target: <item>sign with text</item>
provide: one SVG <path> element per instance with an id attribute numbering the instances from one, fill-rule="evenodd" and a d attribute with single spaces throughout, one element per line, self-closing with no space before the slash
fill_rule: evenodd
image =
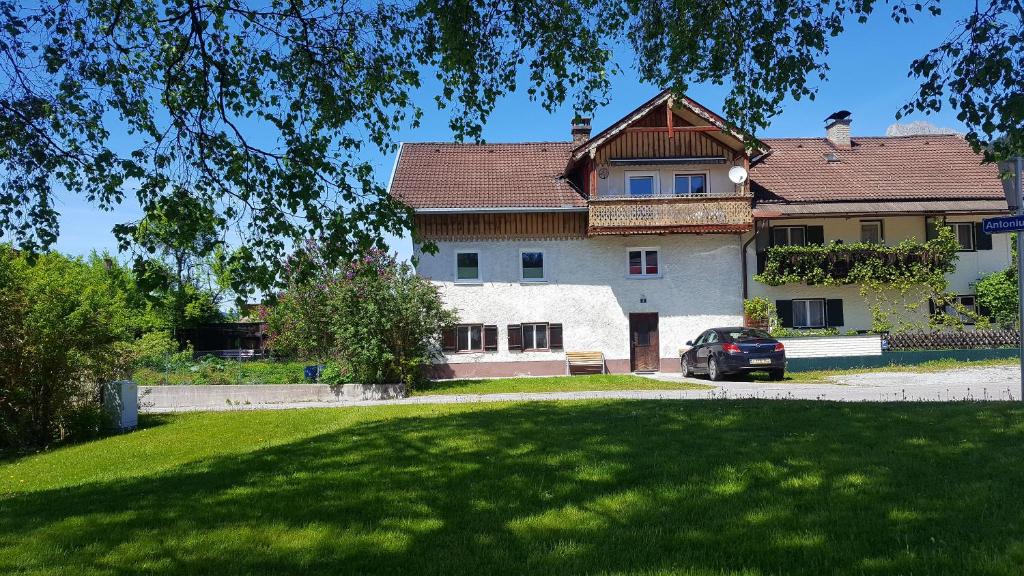
<path id="1" fill-rule="evenodd" d="M 990 218 L 983 219 L 983 231 L 988 234 L 1006 233 L 1024 231 L 1024 215 Z"/>

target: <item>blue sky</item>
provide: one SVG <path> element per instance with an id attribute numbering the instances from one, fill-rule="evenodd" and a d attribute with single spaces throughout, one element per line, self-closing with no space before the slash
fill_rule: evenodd
<path id="1" fill-rule="evenodd" d="M 760 136 L 815 136 L 823 134 L 823 119 L 836 110 L 847 109 L 853 113 L 853 135 L 883 135 L 902 105 L 914 96 L 918 83 L 907 76 L 911 62 L 941 42 L 970 8 L 970 2 L 945 2 L 943 16 L 918 15 L 914 24 L 896 24 L 889 18 L 887 6 L 880 3 L 877 12 L 866 24 L 850 23 L 846 32 L 832 42 L 829 79 L 818 84 L 819 91 L 815 100 L 787 101 L 784 110 Z M 521 93 L 501 99 L 484 130 L 484 138 L 490 142 L 567 140 L 573 113 L 570 104 L 550 114 Z M 102 212 L 82 199 L 64 196 L 60 200 L 61 232 L 56 248 L 66 253 L 85 254 L 94 249 L 116 252 L 116 243 L 110 230 L 115 224 L 137 219 L 142 215 L 137 205 L 130 201 L 110 212 Z M 619 56 L 624 72 L 613 79 L 610 104 L 594 113 L 593 124 L 596 133 L 657 93 L 660 87 L 639 83 L 632 73 L 632 55 L 622 52 Z M 432 94 L 425 90 L 422 98 L 425 114 L 420 127 L 403 131 L 396 136 L 397 141 L 446 141 L 452 139 L 448 124 L 448 112 L 437 112 L 432 106 Z M 714 110 L 719 110 L 728 86 L 692 85 L 687 95 Z M 379 182 L 386 184 L 394 162 L 394 156 L 377 153 L 365 157 L 374 165 Z M 964 130 L 952 111 L 944 110 L 938 115 L 909 117 L 899 122 L 925 119 L 940 126 Z M 388 240 L 401 257 L 408 257 L 412 246 L 407 238 L 392 238 Z"/>

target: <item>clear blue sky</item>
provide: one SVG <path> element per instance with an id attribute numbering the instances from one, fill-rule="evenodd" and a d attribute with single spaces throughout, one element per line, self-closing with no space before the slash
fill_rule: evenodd
<path id="1" fill-rule="evenodd" d="M 942 41 L 970 8 L 970 2 L 955 1 L 942 3 L 945 13 L 938 18 L 920 14 L 914 24 L 896 24 L 888 17 L 888 7 L 880 2 L 876 13 L 867 24 L 850 23 L 846 33 L 833 41 L 830 60 L 831 71 L 828 80 L 820 84 L 816 100 L 788 101 L 783 112 L 760 137 L 815 136 L 823 134 L 823 119 L 836 110 L 847 109 L 853 112 L 853 135 L 882 135 L 895 120 L 895 112 L 916 93 L 917 82 L 907 76 L 911 62 Z M 567 140 L 573 112 L 570 104 L 550 115 L 520 92 L 499 101 L 484 131 L 484 138 L 490 142 Z M 66 196 L 61 199 L 61 233 L 56 249 L 69 253 L 85 254 L 94 249 L 116 251 L 116 243 L 110 230 L 115 224 L 140 218 L 141 211 L 132 201 L 110 212 L 100 211 L 83 200 Z M 622 53 L 623 74 L 613 79 L 610 104 L 594 113 L 594 131 L 602 129 L 657 93 L 659 87 L 639 83 L 632 75 L 632 54 Z M 451 141 L 447 112 L 438 112 L 432 106 L 432 93 L 425 89 L 422 100 L 426 114 L 419 128 L 405 130 L 396 136 L 397 141 Z M 727 87 L 694 84 L 687 95 L 714 110 L 720 110 Z M 378 153 L 368 155 L 382 184 L 387 182 L 395 157 Z M 964 130 L 952 111 L 944 109 L 941 114 L 929 117 L 913 116 L 900 122 L 924 119 L 940 126 Z M 392 248 L 405 258 L 412 252 L 408 238 L 391 238 Z"/>

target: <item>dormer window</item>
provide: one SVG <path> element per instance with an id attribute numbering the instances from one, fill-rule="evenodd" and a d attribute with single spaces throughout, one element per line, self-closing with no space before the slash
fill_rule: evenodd
<path id="1" fill-rule="evenodd" d="M 699 196 L 708 194 L 707 182 L 707 178 L 705 174 L 696 174 L 676 173 L 674 179 L 674 194 L 681 196 Z"/>
<path id="2" fill-rule="evenodd" d="M 657 172 L 650 172 L 628 171 L 625 174 L 625 184 L 628 195 L 633 196 L 651 196 L 659 194 L 659 178 Z"/>

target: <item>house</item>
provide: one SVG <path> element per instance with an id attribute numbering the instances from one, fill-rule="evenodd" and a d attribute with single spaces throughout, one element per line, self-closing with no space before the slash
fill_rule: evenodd
<path id="1" fill-rule="evenodd" d="M 823 138 L 766 140 L 751 150 L 724 119 L 695 101 L 665 91 L 594 136 L 587 118 L 572 125 L 570 141 L 493 144 L 406 143 L 401 146 L 388 190 L 414 210 L 417 272 L 437 284 L 446 302 L 458 310 L 461 324 L 443 337 L 444 362 L 435 365 L 435 376 L 462 377 L 565 374 L 565 351 L 600 351 L 610 372 L 678 370 L 678 349 L 708 327 L 743 323 L 743 299 L 761 295 L 776 300 L 785 322 L 794 327 L 837 326 L 845 331 L 871 328 L 867 305 L 854 287 L 766 286 L 753 280 L 769 245 L 861 241 L 895 243 L 905 238 L 924 240 L 933 218 L 953 223 L 964 250 L 950 283 L 968 305 L 974 280 L 1009 263 L 1010 252 L 1005 237 L 980 234 L 976 225 L 982 216 L 1007 211 L 996 167 L 984 164 L 960 136 L 877 138 L 850 137 L 850 115 L 830 119 Z M 436 252 L 423 251 L 423 242 L 433 243 Z"/>

